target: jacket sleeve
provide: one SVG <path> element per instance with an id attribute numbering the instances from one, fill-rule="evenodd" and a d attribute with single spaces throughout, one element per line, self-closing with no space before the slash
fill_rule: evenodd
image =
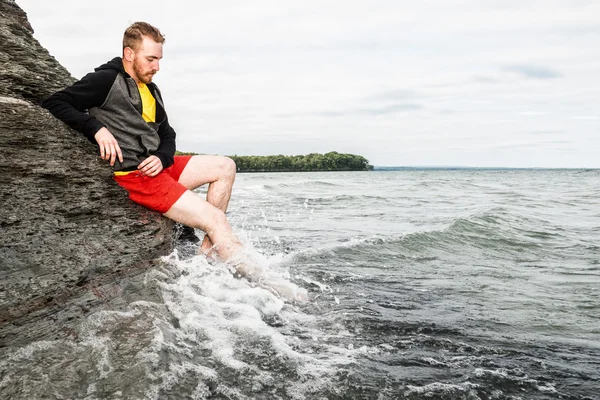
<path id="1" fill-rule="evenodd" d="M 167 168 L 174 164 L 174 156 L 176 149 L 176 134 L 174 130 L 170 125 L 166 116 L 164 121 L 161 125 L 158 132 L 160 139 L 160 144 L 154 155 L 158 157 L 162 161 L 163 168 Z"/>
<path id="2" fill-rule="evenodd" d="M 160 125 L 158 132 L 160 139 L 160 145 L 153 155 L 157 156 L 161 161 L 163 168 L 167 168 L 174 164 L 174 155 L 176 151 L 176 133 L 169 123 L 166 111 L 163 106 L 157 106 L 157 116 L 160 120 L 164 115 L 164 120 Z M 160 104 L 163 104 L 162 95 L 160 91 L 156 85 L 152 83 L 151 91 L 153 89 L 153 96 L 160 98 Z"/>
<path id="3" fill-rule="evenodd" d="M 61 120 L 74 129 L 78 131 L 88 138 L 92 143 L 96 143 L 94 136 L 104 125 L 100 121 L 86 113 L 88 109 L 99 106 L 103 104 L 111 88 L 119 71 L 107 69 L 89 73 L 73 85 L 53 94 L 43 102 L 42 106 L 47 109 L 57 118 Z"/>

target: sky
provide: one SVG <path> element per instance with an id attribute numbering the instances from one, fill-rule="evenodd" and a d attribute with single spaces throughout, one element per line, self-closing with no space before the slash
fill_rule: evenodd
<path id="1" fill-rule="evenodd" d="M 123 30 L 139 19 L 157 26 L 166 37 L 160 71 L 153 79 L 161 89 L 171 125 L 176 129 L 178 150 L 227 155 L 293 155 L 334 151 L 364 155 L 374 166 L 432 166 L 600 168 L 600 0 L 433 0 L 429 1 L 381 0 L 340 0 L 168 1 L 144 0 L 86 2 L 79 0 L 15 0 L 27 13 L 38 41 L 77 79 L 115 56 L 120 56 Z"/>

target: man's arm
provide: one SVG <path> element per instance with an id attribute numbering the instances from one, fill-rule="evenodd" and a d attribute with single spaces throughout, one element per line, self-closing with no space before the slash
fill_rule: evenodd
<path id="1" fill-rule="evenodd" d="M 163 168 L 167 168 L 174 164 L 174 156 L 176 149 L 176 134 L 174 130 L 170 125 L 168 119 L 163 103 L 162 95 L 158 87 L 152 83 L 150 88 L 154 96 L 160 100 L 158 103 L 161 104 L 157 108 L 157 117 L 160 121 L 164 115 L 164 120 L 160 125 L 158 132 L 160 139 L 160 143 L 158 149 L 152 154 L 160 160 Z"/>
<path id="2" fill-rule="evenodd" d="M 114 137 L 102 123 L 95 118 L 89 115 L 86 111 L 90 108 L 102 105 L 108 94 L 118 73 L 116 70 L 103 70 L 88 74 L 71 86 L 53 94 L 43 102 L 42 106 L 47 109 L 57 118 L 61 120 L 87 137 L 90 142 L 98 144 L 101 158 L 109 162 L 112 167 L 117 159 L 123 161 L 121 149 Z"/>
<path id="3" fill-rule="evenodd" d="M 88 74 L 71 86 L 53 94 L 43 102 L 42 106 L 50 111 L 53 115 L 84 135 L 93 143 L 97 143 L 94 137 L 104 125 L 86 112 L 90 108 L 102 105 L 110 90 L 118 72 L 115 70 L 102 70 Z"/>

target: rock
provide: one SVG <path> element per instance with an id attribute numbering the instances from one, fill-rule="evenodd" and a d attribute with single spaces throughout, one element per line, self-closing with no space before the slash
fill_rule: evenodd
<path id="1" fill-rule="evenodd" d="M 0 96 L 11 97 L 27 100 L 38 105 L 51 94 L 73 83 L 75 80 L 64 67 L 59 64 L 37 40 L 32 37 L 33 30 L 27 19 L 26 13 L 12 0 L 0 0 L 0 68 Z"/>
<path id="2" fill-rule="evenodd" d="M 129 201 L 126 192 L 113 182 L 111 168 L 99 158 L 93 145 L 38 106 L 48 95 L 72 83 L 74 79 L 34 38 L 25 13 L 11 0 L 0 0 L 0 200 L 0 333 L 0 347 L 21 345 L 33 340 L 69 336 L 73 321 L 121 294 L 123 287 L 140 279 L 139 275 L 157 262 L 158 257 L 169 253 L 173 248 L 173 223 L 161 216 Z"/>

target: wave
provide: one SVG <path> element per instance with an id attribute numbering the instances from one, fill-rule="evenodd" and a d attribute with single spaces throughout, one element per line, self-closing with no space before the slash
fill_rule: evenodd
<path id="1" fill-rule="evenodd" d="M 342 195 L 322 196 L 316 196 L 312 195 L 300 197 L 295 197 L 293 201 L 308 201 L 310 204 L 323 206 L 334 205 L 339 208 L 353 208 L 357 207 L 364 208 L 366 204 L 368 207 L 372 207 L 374 203 L 380 202 L 382 204 L 388 205 L 390 201 L 388 198 L 381 196 L 359 194 L 361 195 L 341 194 Z"/>
<path id="2" fill-rule="evenodd" d="M 275 185 L 270 184 L 266 184 L 263 186 L 267 189 L 276 190 L 284 188 L 288 188 L 297 189 L 301 188 L 302 190 L 313 188 L 322 188 L 326 187 L 329 188 L 342 187 L 342 185 L 330 182 L 324 181 L 315 180 L 315 181 L 310 180 L 308 181 L 301 181 L 290 183 L 278 183 Z"/>
<path id="3" fill-rule="evenodd" d="M 548 228 L 544 229 L 546 222 L 542 220 L 534 220 L 530 217 L 522 217 L 509 214 L 505 209 L 497 208 L 490 211 L 459 218 L 446 227 L 441 229 L 385 236 L 381 235 L 354 238 L 328 247 L 314 248 L 297 252 L 294 256 L 301 259 L 316 257 L 338 257 L 341 261 L 358 257 L 362 258 L 367 257 L 372 261 L 398 259 L 421 261 L 436 259 L 439 252 L 449 252 L 459 255 L 485 252 L 488 256 L 503 257 L 515 257 L 538 256 L 549 240 L 558 243 L 566 239 L 560 229 Z"/>

